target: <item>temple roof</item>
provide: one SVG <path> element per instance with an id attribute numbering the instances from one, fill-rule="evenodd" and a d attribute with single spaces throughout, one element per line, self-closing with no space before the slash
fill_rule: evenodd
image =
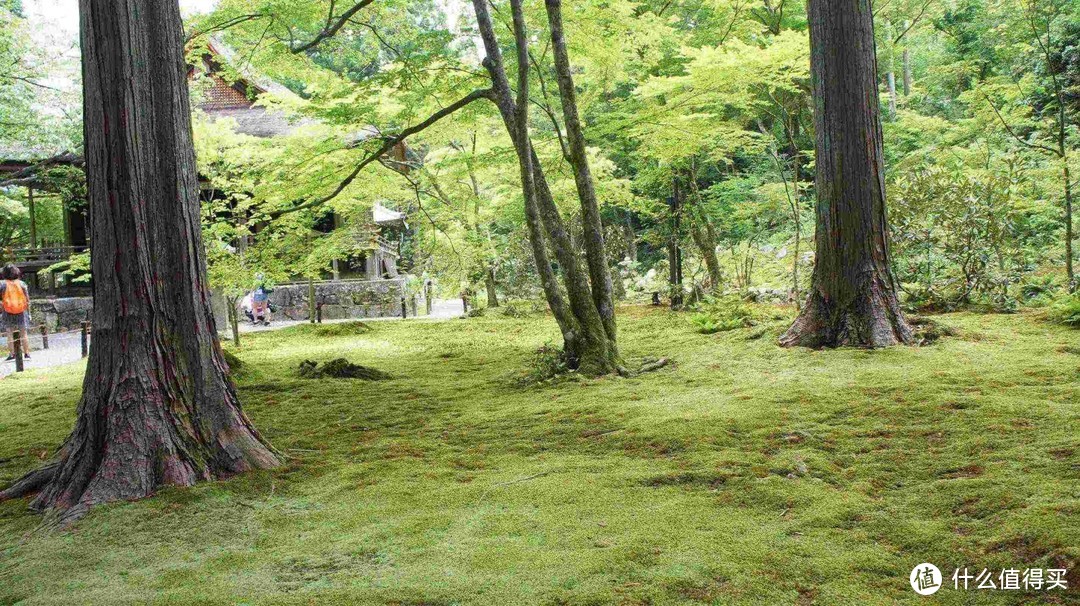
<path id="1" fill-rule="evenodd" d="M 268 93 L 281 97 L 296 97 L 295 93 L 283 86 L 270 80 L 236 68 L 235 52 L 214 36 L 207 42 L 207 51 L 202 58 L 201 65 L 192 66 L 189 72 L 189 80 L 200 83 L 200 95 L 195 105 L 214 121 L 224 118 L 235 120 L 237 133 L 264 138 L 288 135 L 302 122 L 291 120 L 282 112 L 255 105 L 258 95 Z M 221 75 L 226 64 L 238 72 L 238 78 L 234 81 L 228 81 Z"/>
<path id="2" fill-rule="evenodd" d="M 375 203 L 372 210 L 373 219 L 376 224 L 384 226 L 397 225 L 403 225 L 405 221 L 406 217 L 405 213 L 389 209 L 379 203 Z"/>

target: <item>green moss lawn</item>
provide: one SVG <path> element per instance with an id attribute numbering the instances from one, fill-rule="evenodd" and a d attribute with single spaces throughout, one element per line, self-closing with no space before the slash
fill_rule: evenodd
<path id="1" fill-rule="evenodd" d="M 288 461 L 283 468 L 97 509 L 68 531 L 43 532 L 23 500 L 0 504 L 0 604 L 486 604 L 1048 604 L 1080 602 L 1080 335 L 1032 316 L 953 314 L 935 318 L 958 332 L 932 346 L 875 351 L 782 350 L 774 344 L 783 322 L 707 336 L 697 333 L 686 315 L 637 307 L 621 309 L 621 345 L 628 360 L 669 355 L 677 364 L 638 378 L 567 379 L 528 388 L 516 384 L 538 347 L 558 337 L 548 318 L 487 317 L 443 322 L 380 322 L 368 333 L 306 326 L 248 337 L 238 354 L 244 364 L 238 380 L 246 411 Z M 6 484 L 47 457 L 71 429 L 83 367 L 77 365 L 0 380 L 0 484 Z M 944 590 L 926 599 L 910 590 L 907 574 L 922 561 L 933 562 L 949 576 L 955 568 L 1069 567 L 1072 592 L 1038 593 Z M 309 380 L 295 375 L 300 360 L 342 357 L 392 373 L 389 381 Z"/>

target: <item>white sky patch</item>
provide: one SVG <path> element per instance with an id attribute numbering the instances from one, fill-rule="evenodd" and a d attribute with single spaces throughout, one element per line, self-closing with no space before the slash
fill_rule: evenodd
<path id="1" fill-rule="evenodd" d="M 23 5 L 25 13 L 28 19 L 34 26 L 35 35 L 65 35 L 77 39 L 79 23 L 78 10 L 78 0 L 24 0 Z M 216 0 L 180 0 L 180 6 L 184 14 L 195 14 L 209 12 L 216 5 Z"/>

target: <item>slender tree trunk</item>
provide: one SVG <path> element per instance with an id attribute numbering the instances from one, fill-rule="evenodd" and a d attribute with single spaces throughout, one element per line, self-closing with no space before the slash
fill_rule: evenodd
<path id="1" fill-rule="evenodd" d="M 691 227 L 691 235 L 705 263 L 710 282 L 710 290 L 718 290 L 723 281 L 723 275 L 715 249 L 715 244 L 710 243 L 705 229 L 700 224 L 704 220 L 696 214 L 693 219 L 694 223 Z"/>
<path id="2" fill-rule="evenodd" d="M 491 308 L 495 308 L 499 307 L 499 302 L 496 289 L 497 284 L 494 267 L 489 266 L 485 273 L 485 287 L 487 298 L 487 306 Z"/>
<path id="3" fill-rule="evenodd" d="M 228 313 L 228 319 L 230 326 L 234 347 L 239 348 L 241 344 L 240 339 L 238 326 L 239 322 L 237 305 L 238 303 L 237 298 L 231 297 L 226 297 L 226 301 L 229 306 Z"/>
<path id="4" fill-rule="evenodd" d="M 1073 243 L 1074 237 L 1072 193 L 1070 170 L 1068 164 L 1068 157 L 1066 153 L 1062 155 L 1064 185 L 1065 207 L 1065 226 L 1066 230 L 1065 239 L 1066 268 L 1069 292 L 1076 292 L 1078 286 L 1076 277 L 1074 271 L 1074 262 Z"/>
<path id="5" fill-rule="evenodd" d="M 669 268 L 670 302 L 673 309 L 681 307 L 683 299 L 682 252 L 679 244 L 681 235 L 682 192 L 676 177 L 673 181 L 673 191 L 669 207 L 671 218 L 671 233 L 668 246 Z"/>
<path id="6" fill-rule="evenodd" d="M 522 141 L 522 133 L 527 137 L 527 125 L 518 126 L 515 104 L 511 95 L 509 83 L 502 65 L 502 57 L 485 0 L 472 0 L 487 56 L 483 61 L 493 83 L 493 101 L 499 110 L 517 153 L 525 205 L 526 223 L 529 234 L 529 242 L 545 297 L 563 335 L 565 352 L 568 358 L 576 359 L 582 346 L 581 330 L 576 318 L 567 305 L 560 289 L 548 255 L 543 222 L 540 216 L 533 155 L 527 141 Z"/>
<path id="7" fill-rule="evenodd" d="M 600 210 L 589 165 L 585 140 L 577 105 L 575 88 L 572 76 L 562 20 L 561 0 L 546 0 L 546 9 L 550 30 L 554 62 L 564 119 L 570 162 L 574 170 L 575 182 L 582 210 L 584 243 L 593 299 L 603 322 L 612 350 L 616 345 L 617 334 L 612 291 L 612 280 L 606 252 Z"/>
<path id="8" fill-rule="evenodd" d="M 888 117 L 890 121 L 895 120 L 897 111 L 897 92 L 895 72 L 895 43 L 893 40 L 894 30 L 890 20 L 885 20 L 885 34 L 888 44 L 886 79 L 888 94 Z"/>
<path id="9" fill-rule="evenodd" d="M 487 56 L 483 62 L 493 82 L 492 95 L 518 155 L 531 244 L 548 303 L 562 330 L 568 359 L 586 374 L 606 374 L 618 369 L 617 354 L 611 346 L 598 310 L 593 302 L 588 277 L 574 251 L 568 234 L 528 135 L 527 109 L 528 73 L 527 40 L 520 3 L 516 0 L 512 4 L 515 20 L 515 38 L 518 48 L 519 79 L 518 84 L 518 100 L 516 104 L 510 89 L 486 0 L 473 0 L 479 30 Z M 544 233 L 551 239 L 552 248 L 565 275 L 566 297 L 570 305 L 565 304 L 547 256 Z"/>
<path id="10" fill-rule="evenodd" d="M 911 94 L 912 82 L 912 67 L 911 63 L 910 50 L 906 48 L 902 51 L 903 87 L 903 94 L 906 98 Z"/>
<path id="11" fill-rule="evenodd" d="M 799 260 L 801 252 L 801 241 L 802 235 L 800 198 L 801 194 L 799 183 L 799 167 L 801 163 L 801 154 L 794 142 L 794 136 L 791 135 L 792 144 L 795 148 L 793 160 L 793 173 L 791 205 L 792 217 L 794 225 L 794 240 L 792 265 L 793 295 L 797 308 L 801 307 Z"/>
<path id="12" fill-rule="evenodd" d="M 52 464 L 27 476 L 0 495 L 0 500 L 41 490 L 31 506 L 38 510 L 58 510 L 64 522 L 75 518 L 97 503 L 146 497 L 163 485 L 183 486 L 278 464 L 277 458 L 243 413 L 218 340 L 206 281 L 180 14 L 177 0 L 80 0 L 84 94 L 84 122 L 94 281 L 94 338 L 74 428 Z"/>
<path id="13" fill-rule="evenodd" d="M 715 291 L 719 289 L 723 281 L 723 274 L 716 251 L 717 244 L 714 231 L 705 212 L 703 201 L 697 182 L 695 170 L 691 170 L 688 176 L 688 180 L 693 193 L 695 202 L 691 216 L 691 235 L 693 240 L 704 260 L 711 284 L 711 290 Z"/>
<path id="14" fill-rule="evenodd" d="M 30 249 L 37 249 L 37 237 L 36 206 L 33 187 L 28 187 L 27 190 L 29 221 Z"/>
<path id="15" fill-rule="evenodd" d="M 895 74 L 891 69 L 887 73 L 888 101 L 889 120 L 896 120 L 898 102 L 897 97 L 897 92 Z"/>
<path id="16" fill-rule="evenodd" d="M 638 258 L 636 233 L 633 226 L 631 214 L 627 211 L 623 228 L 624 236 L 626 247 L 626 257 L 631 261 L 636 263 Z"/>
<path id="17" fill-rule="evenodd" d="M 779 340 L 786 346 L 850 346 L 879 347 L 912 342 L 912 334 L 902 315 L 889 262 L 883 161 L 872 12 L 869 0 L 810 0 L 808 7 L 811 41 L 811 62 L 815 104 L 817 191 L 817 253 L 808 301 L 790 329 Z"/>
<path id="18" fill-rule="evenodd" d="M 896 74 L 890 69 L 888 74 L 889 84 L 889 120 L 896 120 Z"/>

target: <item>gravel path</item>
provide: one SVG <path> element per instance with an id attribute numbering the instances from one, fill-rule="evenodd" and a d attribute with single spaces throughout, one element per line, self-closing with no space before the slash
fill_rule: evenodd
<path id="1" fill-rule="evenodd" d="M 50 349 L 46 350 L 41 348 L 41 334 L 31 335 L 31 360 L 24 360 L 24 370 L 41 369 L 75 363 L 81 360 L 81 332 L 77 330 L 72 332 L 49 334 Z M 463 312 L 461 300 L 436 300 L 433 304 L 432 314 L 406 320 L 431 321 L 451 319 L 460 316 Z M 262 332 L 281 329 L 306 323 L 306 320 L 274 321 L 270 326 L 254 326 L 247 322 L 242 322 L 239 327 L 241 333 Z M 4 352 L 0 359 L 0 379 L 15 372 L 15 361 L 2 361 L 6 356 L 8 349 L 6 335 L 0 337 L 0 352 Z M 402 321 L 396 318 L 368 318 L 363 321 Z M 222 330 L 222 339 L 228 338 L 228 333 Z M 352 321 L 347 319 L 327 322 L 339 322 Z"/>

